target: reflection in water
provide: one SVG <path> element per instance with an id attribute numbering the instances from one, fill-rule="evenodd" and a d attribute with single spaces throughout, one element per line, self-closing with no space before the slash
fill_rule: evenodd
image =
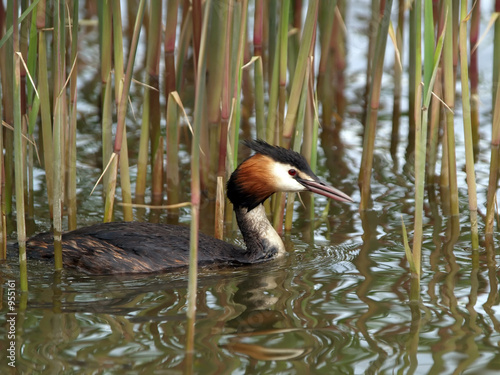
<path id="1" fill-rule="evenodd" d="M 259 265 L 227 269 L 205 269 L 200 273 L 194 353 L 185 352 L 187 326 L 185 317 L 187 274 L 180 272 L 165 275 L 125 277 L 89 277 L 68 272 L 50 275 L 44 263 L 30 262 L 30 293 L 17 301 L 19 313 L 17 324 L 18 370 L 23 373 L 119 372 L 136 373 L 186 372 L 199 373 L 410 373 L 451 374 L 476 369 L 493 373 L 500 368 L 498 345 L 500 337 L 498 281 L 499 274 L 494 240 L 482 251 L 471 254 L 468 239 L 460 236 L 458 218 L 428 218 L 434 224 L 427 227 L 423 254 L 425 267 L 422 278 L 420 300 L 409 302 L 411 280 L 401 240 L 401 213 L 411 214 L 411 204 L 400 196 L 406 193 L 382 170 L 378 175 L 385 183 L 375 182 L 374 210 L 357 213 L 355 207 L 331 207 L 337 214 L 323 221 L 308 222 L 308 209 L 297 211 L 296 228 L 284 238 L 289 253 L 286 258 Z M 7 261 L 0 269 L 3 280 L 16 277 L 16 267 Z M 3 335 L 7 325 L 0 320 L 0 331 Z M 1 357 L 0 364 L 5 369 L 6 359 Z"/>
<path id="2" fill-rule="evenodd" d="M 306 244 L 295 238 L 286 245 L 290 252 L 286 258 L 261 265 L 230 269 L 203 270 L 200 276 L 194 352 L 191 357 L 185 353 L 186 323 L 185 319 L 187 275 L 182 272 L 166 275 L 135 277 L 91 277 L 68 273 L 48 277 L 44 263 L 31 264 L 30 293 L 25 311 L 20 311 L 18 323 L 18 369 L 23 373 L 62 373 L 74 371 L 151 373 L 165 371 L 185 371 L 187 366 L 195 373 L 266 373 L 285 372 L 352 373 L 450 373 L 467 369 L 480 363 L 489 363 L 489 368 L 497 368 L 499 359 L 497 343 L 499 339 L 497 269 L 493 254 L 472 254 L 459 248 L 460 238 L 454 235 L 455 220 L 447 221 L 448 234 L 441 249 L 429 242 L 425 256 L 432 261 L 432 272 L 423 272 L 421 302 L 409 302 L 409 273 L 405 263 L 402 245 L 380 230 L 379 222 L 388 220 L 381 212 L 367 211 L 360 216 L 364 232 L 361 244 L 352 238 L 351 245 Z M 8 263 L 1 266 L 4 278 L 14 277 Z"/>
<path id="3" fill-rule="evenodd" d="M 367 211 L 361 215 L 364 230 L 363 243 L 352 242 L 351 247 L 310 246 L 295 239 L 295 244 L 287 243 L 290 253 L 285 259 L 261 265 L 233 269 L 203 270 L 200 277 L 194 354 L 190 360 L 185 351 L 186 323 L 185 315 L 187 275 L 182 272 L 166 275 L 129 278 L 121 277 L 90 277 L 67 273 L 49 277 L 43 264 L 34 264 L 27 308 L 18 317 L 19 370 L 25 373 L 36 372 L 59 373 L 85 371 L 125 371 L 135 373 L 152 373 L 164 370 L 184 371 L 189 363 L 193 373 L 265 373 L 286 372 L 351 373 L 451 373 L 473 367 L 481 357 L 494 369 L 498 364 L 498 297 L 495 274 L 497 270 L 490 255 L 490 268 L 484 268 L 489 260 L 478 253 L 470 255 L 457 249 L 457 237 L 450 234 L 442 249 L 436 248 L 425 255 L 434 260 L 433 273 L 424 273 L 422 302 L 409 302 L 409 273 L 402 259 L 404 252 L 401 244 L 393 242 L 379 231 L 380 213 Z M 3 265 L 5 278 L 11 277 L 8 265 Z M 451 219 L 447 224 L 451 229 L 456 223 Z"/>

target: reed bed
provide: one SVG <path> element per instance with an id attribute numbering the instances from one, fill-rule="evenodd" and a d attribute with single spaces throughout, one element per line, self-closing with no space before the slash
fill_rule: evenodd
<path id="1" fill-rule="evenodd" d="M 87 18 L 97 17 L 99 29 L 101 96 L 102 151 L 103 221 L 113 220 L 119 200 L 125 220 L 143 220 L 140 209 L 133 210 L 134 204 L 175 205 L 190 198 L 192 239 L 188 317 L 194 322 L 195 314 L 199 209 L 203 199 L 202 191 L 208 192 L 208 201 L 215 200 L 216 236 L 223 238 L 224 221 L 232 221 L 231 208 L 223 193 L 225 183 L 240 159 L 239 136 L 256 137 L 303 152 L 315 169 L 321 116 L 324 128 L 341 131 L 344 103 L 330 83 L 342 86 L 341 74 L 346 52 L 342 21 L 343 8 L 350 5 L 344 1 L 241 1 L 177 0 L 140 2 L 39 0 L 31 2 L 0 2 L 0 39 L 3 131 L 0 136 L 2 179 L 0 186 L 2 257 L 6 257 L 7 221 L 15 212 L 23 290 L 27 290 L 25 213 L 32 212 L 33 192 L 29 188 L 33 165 L 40 162 L 46 173 L 47 199 L 56 242 L 55 269 L 62 269 L 60 242 L 65 214 L 71 230 L 77 224 L 77 171 L 79 24 Z M 471 249 L 476 252 L 484 238 L 479 221 L 473 151 L 478 143 L 477 56 L 466 41 L 478 42 L 479 3 L 422 0 L 396 1 L 372 1 L 372 52 L 367 69 L 367 94 L 363 153 L 359 173 L 362 212 L 371 210 L 371 178 L 382 83 L 388 41 L 391 36 L 395 46 L 394 109 L 391 151 L 399 142 L 402 76 L 409 77 L 409 152 L 415 159 L 415 204 L 412 241 L 404 240 L 414 280 L 420 279 L 426 193 L 440 185 L 442 211 L 453 220 L 464 213 L 459 211 L 456 152 L 466 152 L 470 223 Z M 493 97 L 491 165 L 485 231 L 490 237 L 495 231 L 494 220 L 498 173 L 500 133 L 499 77 L 500 65 L 500 29 L 498 20 L 494 25 Z M 269 206 L 277 231 L 290 230 L 294 196 L 277 195 Z M 139 149 L 130 149 L 127 129 L 135 122 L 129 108 L 132 84 L 142 97 Z M 191 195 L 179 193 L 179 149 L 191 150 Z M 456 150 L 454 122 L 455 99 L 461 93 L 466 150 Z M 193 128 L 185 125 L 183 102 L 194 88 Z M 135 180 L 129 174 L 129 153 L 138 161 Z M 145 62 L 136 57 L 139 48 L 146 52 Z M 438 161 L 442 164 L 439 179 L 434 178 Z M 409 66 L 403 65 L 401 56 L 409 56 Z M 500 11 L 500 1 L 496 1 L 492 13 Z M 418 283 L 411 297 L 418 300 Z M 405 46 L 403 34 L 408 31 L 409 43 Z M 247 120 L 255 114 L 255 127 Z M 128 13 L 127 28 L 121 20 Z M 404 25 L 405 16 L 409 16 L 409 25 Z M 173 214 L 168 221 L 178 221 Z"/>

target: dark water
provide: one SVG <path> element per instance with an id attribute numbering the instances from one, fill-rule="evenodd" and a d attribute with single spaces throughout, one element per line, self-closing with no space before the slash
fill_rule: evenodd
<path id="1" fill-rule="evenodd" d="M 471 251 L 461 128 L 461 117 L 457 116 L 457 140 L 461 210 L 460 219 L 453 220 L 443 215 L 438 190 L 426 205 L 421 301 L 410 302 L 410 275 L 405 258 L 401 229 L 401 217 L 411 232 L 413 224 L 413 160 L 406 160 L 406 142 L 402 141 L 394 158 L 390 154 L 391 85 L 389 77 L 380 117 L 373 176 L 373 209 L 359 214 L 357 205 L 331 203 L 327 218 L 311 222 L 305 219 L 304 209 L 297 202 L 293 231 L 284 237 L 289 255 L 283 259 L 249 267 L 200 271 L 194 353 L 186 353 L 186 273 L 131 277 L 92 277 L 66 271 L 61 275 L 53 273 L 50 265 L 34 262 L 29 263 L 29 295 L 15 297 L 16 371 L 23 374 L 92 373 L 160 374 L 192 373 L 205 374 L 307 374 L 495 374 L 500 372 L 500 312 L 498 250 L 482 247 L 475 254 Z M 348 36 L 347 109 L 341 134 L 322 132 L 318 175 L 359 200 L 356 181 L 360 163 L 362 126 L 360 118 L 363 109 L 359 96 L 364 86 L 366 39 L 363 26 Z M 102 204 L 99 194 L 87 196 L 99 174 L 99 149 L 93 144 L 99 139 L 93 82 L 82 78 L 81 132 L 78 143 L 83 155 L 80 161 L 80 226 L 99 221 Z M 480 211 L 485 212 L 484 206 L 488 174 L 491 109 L 489 97 L 491 71 L 485 62 L 481 87 L 481 148 L 476 167 Z M 3 302 L 2 311 L 8 312 L 9 280 L 19 283 L 16 262 L 10 261 L 0 265 Z M 9 314 L 0 316 L 0 365 L 3 373 L 8 373 Z M 348 8 L 347 21 L 362 24 L 365 19 L 364 10 Z M 318 218 L 325 208 L 326 200 L 318 197 L 315 204 Z M 50 222 L 36 219 L 33 231 L 46 229 Z M 403 116 L 401 136 L 405 140 L 408 118 Z M 189 212 L 181 211 L 180 222 L 189 222 Z M 228 240 L 240 242 L 239 234 L 229 234 Z M 487 47 L 483 61 L 491 61 Z M 46 193 L 41 182 L 40 198 Z M 461 228 L 461 234 L 456 234 L 457 223 Z"/>

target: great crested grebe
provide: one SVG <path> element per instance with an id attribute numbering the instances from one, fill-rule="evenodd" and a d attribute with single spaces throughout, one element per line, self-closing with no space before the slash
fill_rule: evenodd
<path id="1" fill-rule="evenodd" d="M 246 244 L 245 249 L 199 233 L 199 265 L 226 265 L 249 264 L 268 260 L 282 256 L 286 251 L 281 239 L 268 220 L 262 203 L 275 192 L 295 192 L 310 191 L 343 202 L 354 202 L 349 196 L 338 190 L 321 182 L 311 169 L 303 156 L 296 152 L 276 146 L 272 146 L 261 140 L 243 142 L 256 153 L 242 162 L 232 174 L 227 184 L 227 195 L 233 206 L 239 227 Z M 62 239 L 64 267 L 74 268 L 89 274 L 118 274 L 163 272 L 174 268 L 187 266 L 189 261 L 189 228 L 182 226 L 133 222 L 109 222 L 82 228 L 63 234 Z M 53 237 L 51 233 L 41 233 L 27 240 L 27 257 L 38 259 L 53 259 Z"/>

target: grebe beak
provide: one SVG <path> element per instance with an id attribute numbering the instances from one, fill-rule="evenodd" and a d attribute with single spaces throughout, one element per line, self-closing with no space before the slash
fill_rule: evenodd
<path id="1" fill-rule="evenodd" d="M 325 184 L 323 182 L 298 178 L 297 177 L 297 181 L 310 191 L 317 194 L 339 201 L 344 202 L 355 202 L 352 198 L 346 194 L 335 188 Z"/>

